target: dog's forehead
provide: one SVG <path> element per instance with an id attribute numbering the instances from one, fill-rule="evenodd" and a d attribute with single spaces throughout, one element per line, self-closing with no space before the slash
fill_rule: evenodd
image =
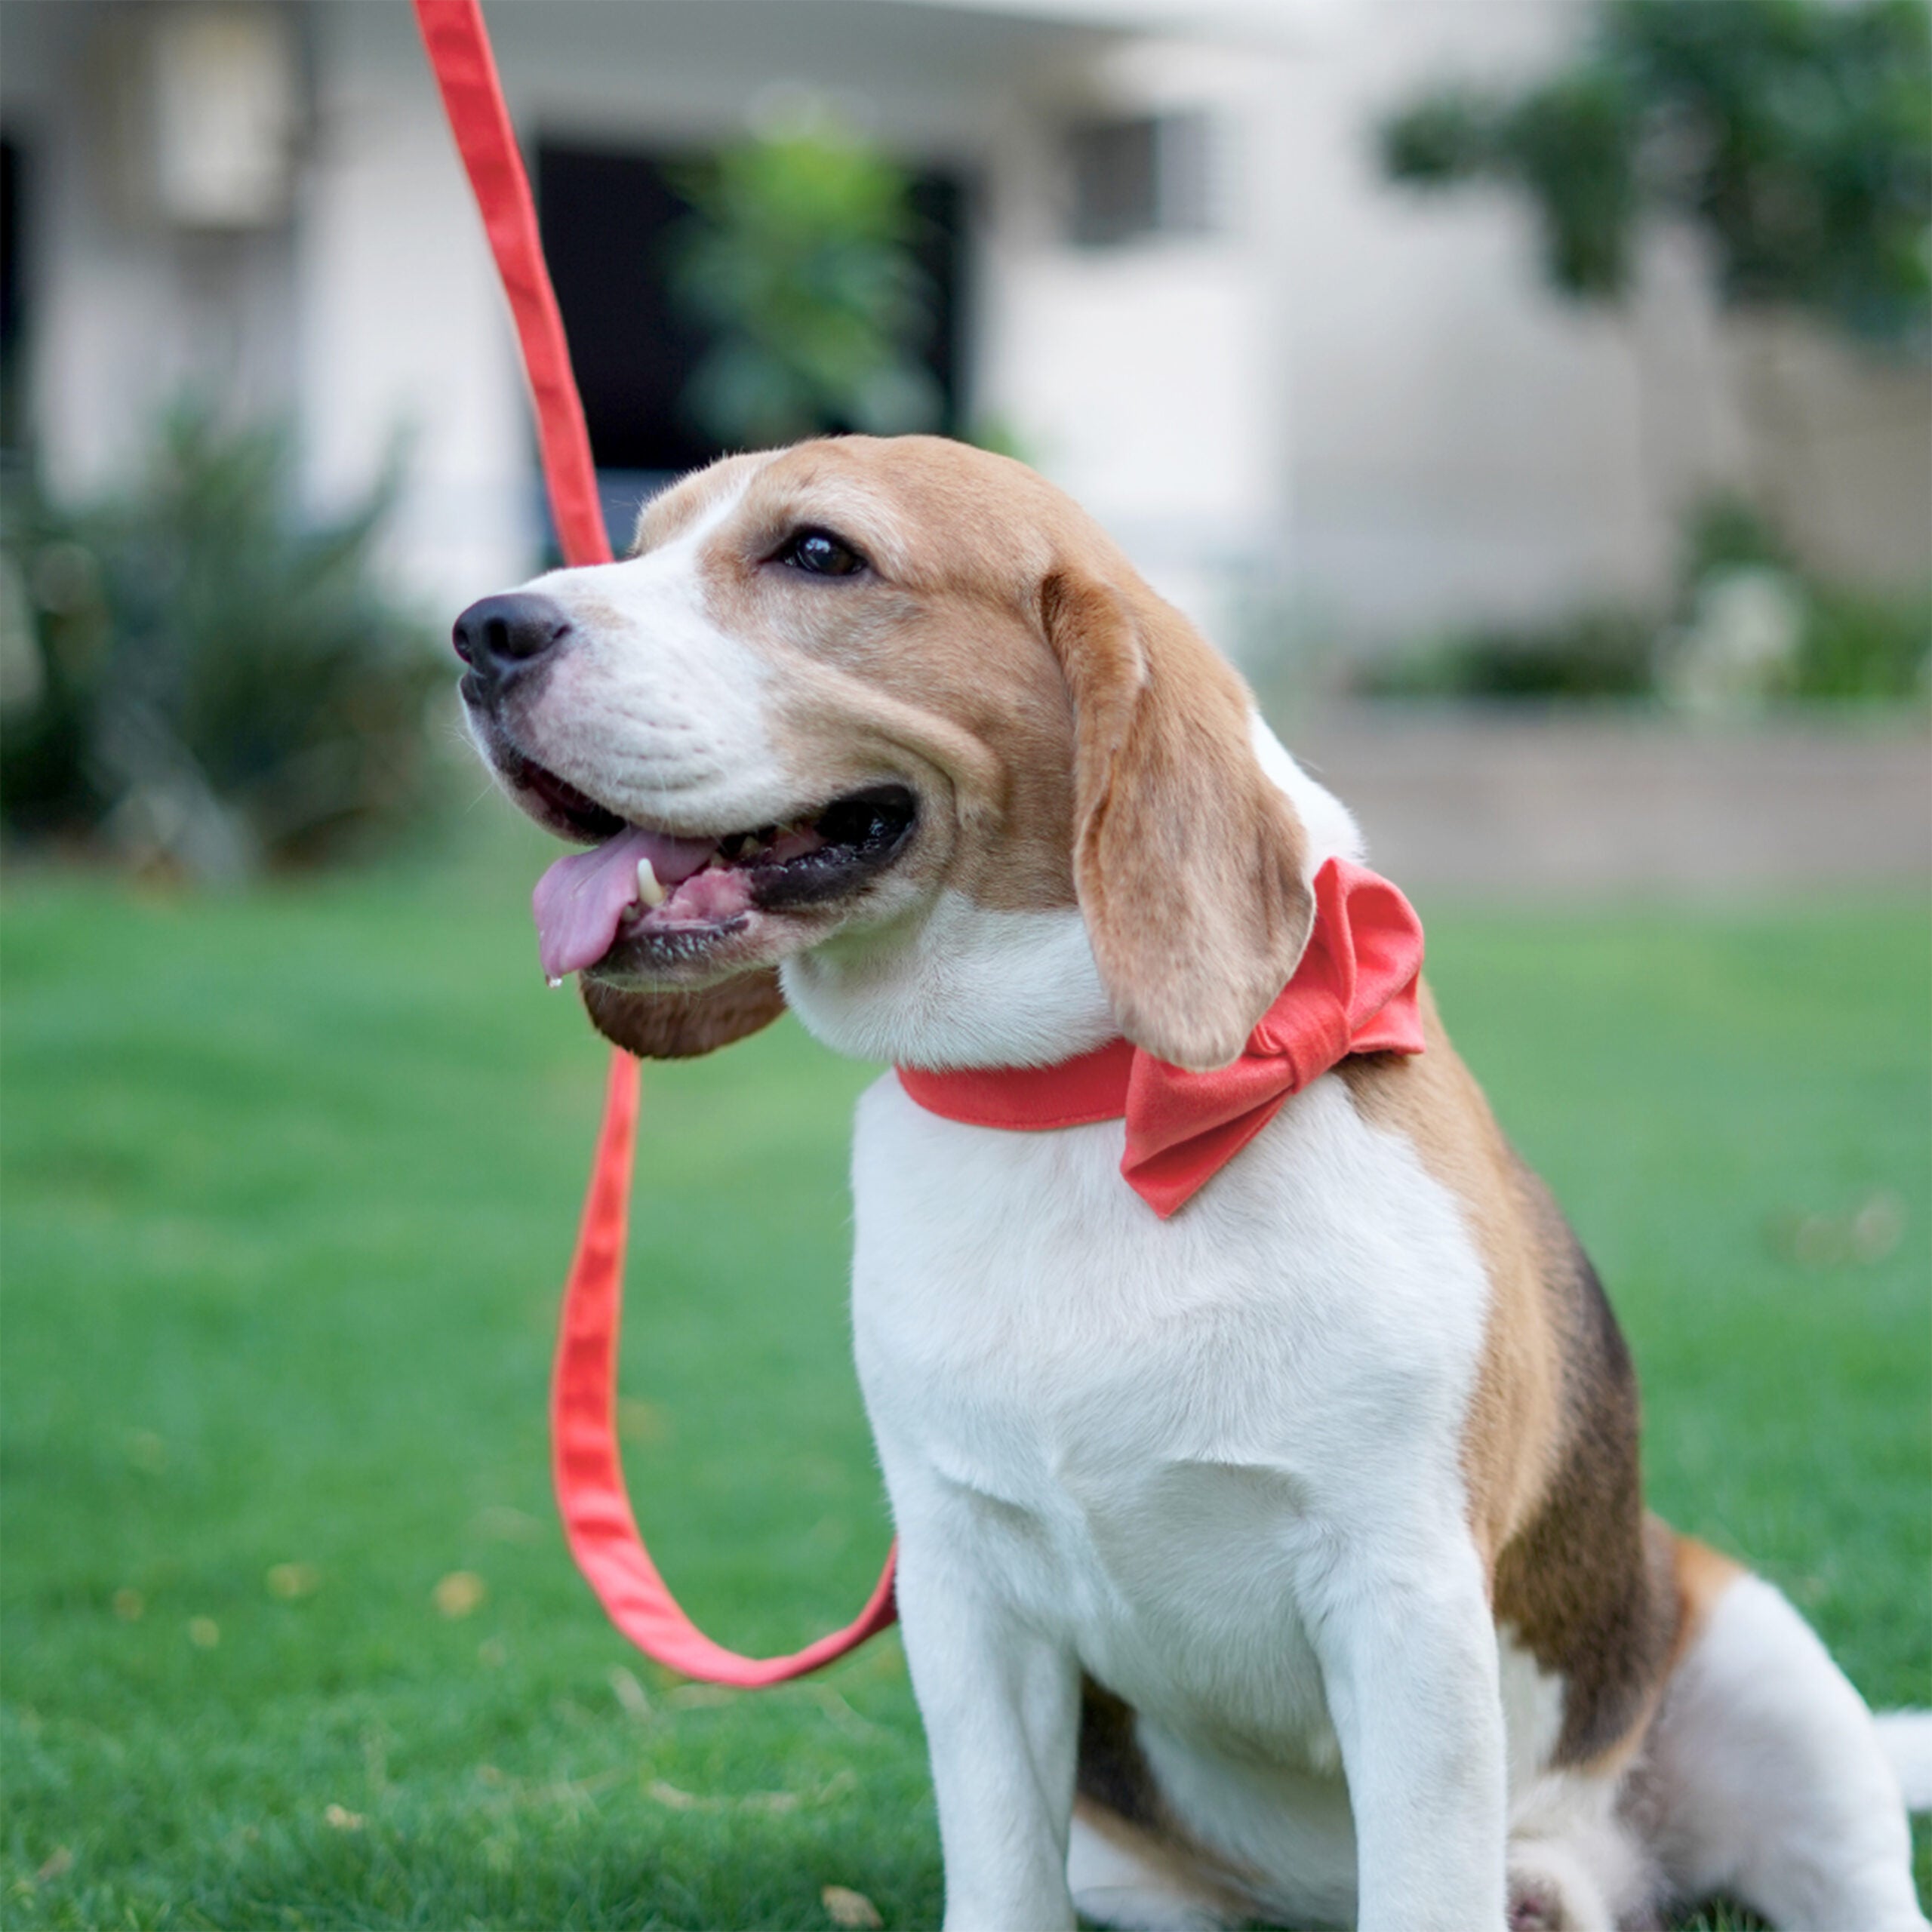
<path id="1" fill-rule="evenodd" d="M 723 553 L 774 543 L 797 528 L 823 525 L 860 546 L 883 575 L 910 589 L 969 579 L 986 589 L 1024 593 L 1065 551 L 1091 540 L 1084 519 L 1069 501 L 1023 464 L 943 438 L 920 436 L 885 439 L 860 437 L 824 439 L 774 452 L 724 460 L 678 485 L 648 505 L 639 521 L 636 550 L 639 555 L 695 538 L 697 549 Z"/>
<path id="2" fill-rule="evenodd" d="M 641 506 L 635 525 L 631 554 L 637 557 L 658 550 L 717 520 L 742 496 L 748 481 L 761 465 L 771 460 L 768 454 L 722 457 L 652 497 Z"/>

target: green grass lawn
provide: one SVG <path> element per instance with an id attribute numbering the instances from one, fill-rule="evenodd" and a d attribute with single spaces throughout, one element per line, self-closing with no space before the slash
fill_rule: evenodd
<path id="1" fill-rule="evenodd" d="M 798 1687 L 743 1696 L 676 1684 L 611 1632 L 564 1553 L 548 1500 L 544 1405 L 549 1333 L 598 1104 L 603 1060 L 568 994 L 544 992 L 522 901 L 540 848 L 519 838 L 484 860 L 205 900 L 29 873 L 10 882 L 4 916 L 4 1921 L 7 1926 L 823 1927 L 826 1884 L 864 1892 L 895 1927 L 936 1923 L 941 1881 L 921 1734 L 894 1638 Z M 1564 1198 L 1623 1314 L 1645 1380 L 1651 1488 L 1673 1521 L 1752 1559 L 1789 1589 L 1875 1702 L 1927 1702 L 1928 1505 L 1928 940 L 1922 908 L 1897 903 L 1737 912 L 1470 915 L 1430 906 L 1433 971 L 1451 1027 L 1518 1140 Z M 832 1060 L 789 1023 L 710 1063 L 648 1074 L 624 1380 L 631 1478 L 657 1555 L 698 1618 L 740 1648 L 790 1647 L 854 1612 L 872 1582 L 888 1534 L 847 1349 L 846 1115 L 866 1071 Z"/>

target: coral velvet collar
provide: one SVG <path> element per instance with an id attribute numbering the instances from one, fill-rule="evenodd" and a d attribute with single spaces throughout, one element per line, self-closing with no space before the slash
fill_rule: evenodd
<path id="1" fill-rule="evenodd" d="M 1424 949 L 1421 923 L 1407 899 L 1389 880 L 1346 860 L 1329 859 L 1313 881 L 1317 910 L 1309 944 L 1291 980 L 1251 1033 L 1242 1054 L 1228 1066 L 1201 1073 L 1165 1063 L 1121 1038 L 1057 1066 L 936 1071 L 902 1066 L 896 1070 L 904 1090 L 922 1108 L 955 1121 L 1011 1131 L 1038 1131 L 1124 1118 L 1127 1125 L 1121 1175 L 1162 1219 L 1170 1217 L 1263 1130 L 1288 1098 L 1350 1055 L 1380 1052 L 1417 1054 L 1424 1045 L 1417 992 Z"/>

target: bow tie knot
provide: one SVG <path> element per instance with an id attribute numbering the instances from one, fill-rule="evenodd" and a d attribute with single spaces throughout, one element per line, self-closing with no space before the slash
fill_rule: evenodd
<path id="1" fill-rule="evenodd" d="M 1282 1060 L 1290 1070 L 1297 1090 L 1309 1083 L 1300 1069 L 1303 1064 L 1321 1071 L 1337 1063 L 1352 1051 L 1351 1017 L 1338 1001 L 1310 1000 L 1303 1011 L 1276 1021 L 1271 1012 L 1255 1029 L 1245 1052 L 1250 1055 Z"/>

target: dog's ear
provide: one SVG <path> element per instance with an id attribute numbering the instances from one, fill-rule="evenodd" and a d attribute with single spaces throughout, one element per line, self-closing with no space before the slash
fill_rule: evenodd
<path id="1" fill-rule="evenodd" d="M 1139 582 L 1105 581 L 1078 569 L 1051 574 L 1041 586 L 1041 620 L 1069 690 L 1075 716 L 1073 879 L 1101 977 L 1124 1035 L 1158 1058 L 1190 1069 L 1214 1069 L 1235 1059 L 1299 963 L 1313 921 L 1312 897 L 1303 881 L 1306 834 L 1287 798 L 1263 771 L 1251 743 L 1249 697 L 1240 679 L 1179 613 Z"/>
<path id="2" fill-rule="evenodd" d="M 584 1005 L 595 1028 L 614 1044 L 640 1058 L 663 1060 L 699 1057 L 747 1037 L 771 1023 L 784 1011 L 785 1003 L 775 968 L 736 976 L 717 985 L 691 992 L 630 992 L 580 977 L 580 986 Z"/>

